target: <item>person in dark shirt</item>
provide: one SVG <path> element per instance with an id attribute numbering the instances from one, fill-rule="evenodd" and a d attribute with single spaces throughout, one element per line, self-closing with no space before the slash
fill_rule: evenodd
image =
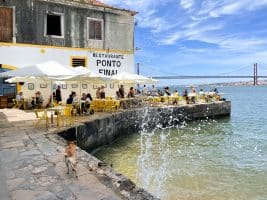
<path id="1" fill-rule="evenodd" d="M 135 92 L 133 87 L 131 87 L 128 94 L 128 98 L 131 98 L 135 97 Z"/>
<path id="2" fill-rule="evenodd" d="M 188 92 L 186 88 L 183 93 L 183 96 L 186 101 L 187 104 L 189 104 L 189 101 Z"/>
<path id="3" fill-rule="evenodd" d="M 62 101 L 61 90 L 60 91 L 61 87 L 58 85 L 57 89 L 56 90 L 56 100 L 58 104 L 60 101 Z"/>
<path id="4" fill-rule="evenodd" d="M 119 89 L 120 97 L 123 98 L 124 98 L 124 86 L 122 84 Z"/>
<path id="5" fill-rule="evenodd" d="M 73 104 L 73 95 L 71 94 L 70 93 L 69 97 L 66 102 L 68 104 Z"/>
<path id="6" fill-rule="evenodd" d="M 171 94 L 169 90 L 169 87 L 168 86 L 164 88 L 165 90 L 165 92 L 166 96 L 170 96 Z"/>
<path id="7" fill-rule="evenodd" d="M 100 94 L 100 98 L 103 99 L 105 99 L 105 95 L 104 86 L 101 86 Z"/>

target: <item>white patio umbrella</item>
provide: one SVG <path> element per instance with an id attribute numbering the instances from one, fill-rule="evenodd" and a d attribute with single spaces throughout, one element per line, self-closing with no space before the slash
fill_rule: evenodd
<path id="1" fill-rule="evenodd" d="M 102 83 L 110 81 L 110 78 L 102 76 L 93 72 L 87 68 L 86 68 L 82 66 L 79 66 L 72 69 L 78 74 L 80 75 L 73 77 L 67 80 L 74 81 L 78 81 L 80 86 L 80 98 L 81 96 L 81 84 L 85 82 L 97 84 L 100 83 Z M 81 101 L 80 103 L 80 108 L 81 106 Z"/>
<path id="2" fill-rule="evenodd" d="M 24 67 L 14 70 L 1 73 L 0 72 L 0 77 L 14 77 L 8 80 L 10 82 L 26 82 L 35 79 L 41 81 L 51 82 L 51 95 L 53 90 L 53 80 L 62 80 L 60 79 L 66 80 L 79 75 L 74 71 L 73 71 L 71 67 L 65 66 L 58 63 L 54 61 L 50 61 L 42 63 Z M 53 100 L 53 95 L 52 95 L 51 102 L 52 104 Z"/>
<path id="3" fill-rule="evenodd" d="M 42 63 L 24 67 L 18 69 L 0 73 L 0 77 L 35 77 L 47 79 L 51 80 L 52 79 L 56 79 L 62 77 L 69 77 L 77 75 L 70 67 L 62 65 L 54 61 L 50 61 Z"/>
<path id="4" fill-rule="evenodd" d="M 89 69 L 82 66 L 77 67 L 73 68 L 74 71 L 78 74 L 80 75 L 78 77 L 74 77 L 69 80 L 77 80 L 77 79 L 81 81 L 84 81 L 92 83 L 102 83 L 110 80 L 110 78 L 108 77 L 102 76 L 90 70 Z"/>
<path id="5" fill-rule="evenodd" d="M 112 76 L 111 79 L 120 83 L 150 83 L 148 84 L 156 83 L 157 81 L 157 80 L 149 78 L 144 76 L 131 73 L 126 72 L 122 72 L 120 73 Z"/>

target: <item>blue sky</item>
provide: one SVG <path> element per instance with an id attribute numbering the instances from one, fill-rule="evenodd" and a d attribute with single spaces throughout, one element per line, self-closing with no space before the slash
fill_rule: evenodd
<path id="1" fill-rule="evenodd" d="M 135 45 L 142 49 L 136 52 L 135 61 L 140 63 L 140 68 L 141 74 L 149 76 L 164 75 L 215 75 L 224 74 L 229 72 L 233 75 L 252 75 L 253 63 L 257 62 L 259 66 L 259 72 L 262 76 L 267 74 L 267 0 L 179 0 L 103 0 L 101 1 L 117 7 L 126 8 L 139 12 L 136 16 L 137 24 L 135 34 Z"/>

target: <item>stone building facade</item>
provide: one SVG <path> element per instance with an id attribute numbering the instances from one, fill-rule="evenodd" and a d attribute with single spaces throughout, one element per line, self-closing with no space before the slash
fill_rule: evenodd
<path id="1" fill-rule="evenodd" d="M 104 76 L 111 76 L 123 71 L 130 72 L 134 72 L 134 17 L 136 12 L 107 5 L 95 0 L 0 0 L 0 67 L 2 70 L 18 68 L 51 60 L 57 61 L 62 64 L 70 66 L 82 66 L 87 67 L 94 72 Z M 2 85 L 0 88 L 0 96 L 3 92 L 3 83 L 0 79 Z M 87 86 L 93 88 L 93 86 Z"/>

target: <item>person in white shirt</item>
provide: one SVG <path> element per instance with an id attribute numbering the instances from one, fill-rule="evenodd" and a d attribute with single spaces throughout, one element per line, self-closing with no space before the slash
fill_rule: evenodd
<path id="1" fill-rule="evenodd" d="M 22 101 L 23 99 L 23 92 L 19 92 L 16 96 L 16 100 L 18 101 Z"/>
<path id="2" fill-rule="evenodd" d="M 158 92 L 156 87 L 153 85 L 152 84 L 151 95 L 151 96 L 155 96 L 153 97 L 158 96 Z"/>
<path id="3" fill-rule="evenodd" d="M 142 95 L 145 95 L 146 97 L 148 90 L 147 92 L 147 88 L 145 84 L 142 91 Z"/>

